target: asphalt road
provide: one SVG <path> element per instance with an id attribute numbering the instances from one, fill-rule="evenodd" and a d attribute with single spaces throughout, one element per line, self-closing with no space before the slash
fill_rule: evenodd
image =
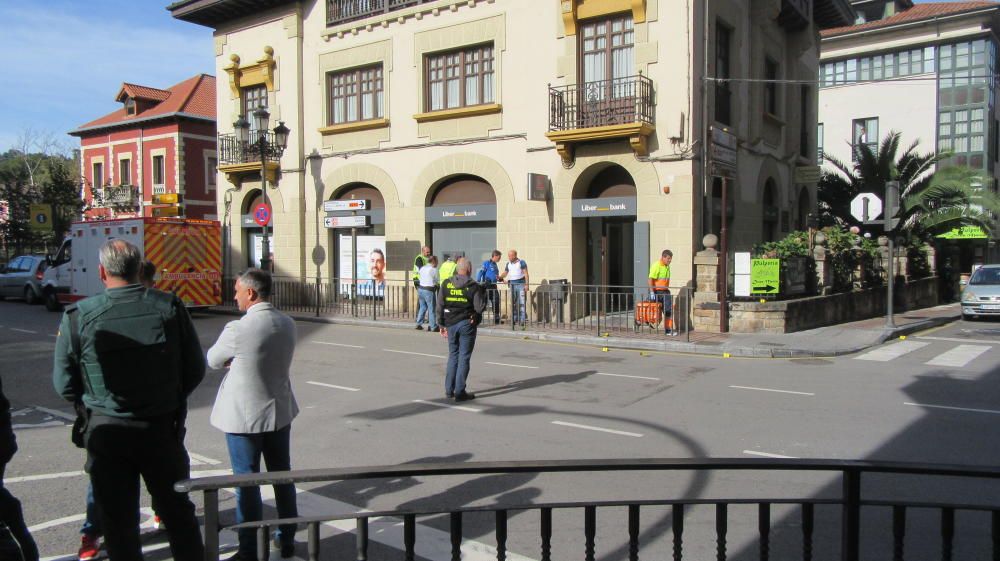
<path id="1" fill-rule="evenodd" d="M 890 460 L 994 466 L 1000 464 L 998 417 L 1000 413 L 1000 323 L 958 322 L 853 356 L 834 359 L 736 359 L 622 351 L 530 341 L 482 337 L 477 343 L 469 389 L 480 397 L 457 408 L 443 398 L 445 340 L 424 331 L 350 327 L 301 322 L 292 381 L 302 411 L 292 430 L 293 468 L 351 467 L 420 462 L 607 458 L 779 457 Z M 0 372 L 15 415 L 20 451 L 7 469 L 6 486 L 22 500 L 44 557 L 62 558 L 77 551 L 86 483 L 81 452 L 69 443 L 69 407 L 51 390 L 51 357 L 59 316 L 17 301 L 0 302 Z M 654 475 L 647 473 L 583 474 L 568 476 L 483 476 L 463 479 L 371 481 L 302 486 L 299 502 L 302 513 L 440 505 L 526 504 L 532 501 L 690 498 L 836 496 L 840 485 L 832 473 L 729 473 Z M 191 399 L 187 443 L 197 474 L 221 473 L 229 467 L 223 435 L 207 423 L 222 371 L 212 371 Z M 872 478 L 863 489 L 866 495 L 1000 503 L 1000 484 Z M 690 509 L 685 518 L 685 558 L 704 559 L 715 555 L 715 509 L 709 506 Z M 729 511 L 728 545 L 731 559 L 757 559 L 757 508 L 733 506 Z M 625 510 L 600 509 L 598 515 L 597 559 L 627 559 Z M 643 558 L 668 558 L 671 537 L 669 508 L 645 508 L 641 529 Z M 988 516 L 959 513 L 956 559 L 986 558 L 989 550 Z M 776 559 L 793 558 L 801 548 L 798 509 L 774 507 L 771 552 Z M 554 519 L 553 558 L 583 556 L 583 513 L 557 510 Z M 937 512 L 911 512 L 907 541 L 913 559 L 936 558 L 939 546 Z M 539 559 L 538 511 L 511 513 L 508 548 L 522 559 Z M 873 560 L 887 558 L 891 541 L 891 512 L 873 508 L 865 517 L 865 543 Z M 448 517 L 421 518 L 418 551 L 426 559 L 443 559 L 447 548 Z M 486 559 L 493 541 L 493 519 L 470 515 L 464 526 L 468 559 Z M 818 508 L 816 560 L 837 557 L 836 508 Z M 387 522 L 372 531 L 371 559 L 399 559 L 399 528 Z M 342 526 L 323 528 L 324 559 L 354 557 L 352 538 Z M 206 350 L 232 317 L 202 314 L 194 320 Z M 162 535 L 147 531 L 148 559 L 168 559 Z M 233 497 L 222 495 L 223 520 L 232 520 Z M 222 542 L 232 544 L 232 535 L 224 532 Z"/>

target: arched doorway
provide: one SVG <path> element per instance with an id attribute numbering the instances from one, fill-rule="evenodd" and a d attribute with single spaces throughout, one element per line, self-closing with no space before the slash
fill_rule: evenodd
<path id="1" fill-rule="evenodd" d="M 385 270 L 385 203 L 381 192 L 369 183 L 348 183 L 336 190 L 329 200 L 335 201 L 363 200 L 368 201 L 367 209 L 358 211 L 335 211 L 326 213 L 327 217 L 350 216 L 365 216 L 368 225 L 363 227 L 330 229 L 331 245 L 336 258 L 331 260 L 332 278 L 350 279 L 352 275 L 352 258 L 357 264 L 354 272 L 357 279 L 371 280 L 373 274 L 382 276 Z M 372 263 L 372 256 L 377 257 L 377 251 L 381 251 L 382 263 Z M 357 237 L 357 255 L 353 253 L 352 235 Z M 373 273 L 372 268 L 373 264 L 376 269 Z"/>
<path id="2" fill-rule="evenodd" d="M 244 200 L 244 204 L 241 210 L 241 224 L 243 233 L 242 237 L 243 249 L 242 253 L 245 257 L 244 267 L 259 267 L 262 253 L 263 228 L 256 223 L 252 212 L 256 206 L 264 201 L 261 191 L 257 189 L 248 193 Z M 273 231 L 273 217 L 269 224 L 269 234 L 272 238 L 270 246 L 272 259 L 274 254 Z"/>
<path id="3" fill-rule="evenodd" d="M 811 197 L 807 187 L 802 187 L 800 190 L 798 200 L 798 206 L 797 229 L 801 231 L 806 231 L 809 226 L 809 216 L 812 211 Z"/>
<path id="4" fill-rule="evenodd" d="M 467 257 L 475 266 L 487 259 L 496 247 L 496 197 L 493 187 L 481 177 L 470 175 L 458 175 L 443 180 L 429 192 L 425 210 L 425 220 L 428 228 L 427 239 L 431 240 L 432 251 L 442 259 L 461 255 Z"/>
<path id="5" fill-rule="evenodd" d="M 779 211 L 776 198 L 776 189 L 774 179 L 768 178 L 765 183 L 764 187 L 762 200 L 763 204 L 762 213 L 762 240 L 765 242 L 776 241 L 778 229 Z"/>
<path id="6" fill-rule="evenodd" d="M 648 265 L 649 232 L 647 223 L 636 223 L 637 203 L 637 191 L 634 179 L 622 166 L 609 165 L 598 172 L 588 181 L 580 181 L 574 188 L 572 214 L 577 227 L 583 227 L 585 231 L 586 249 L 586 270 L 584 284 L 619 287 L 621 292 L 630 292 L 645 272 L 636 270 Z"/>

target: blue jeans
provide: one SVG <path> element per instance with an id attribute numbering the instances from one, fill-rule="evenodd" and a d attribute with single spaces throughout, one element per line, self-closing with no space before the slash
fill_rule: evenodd
<path id="1" fill-rule="evenodd" d="M 527 287 L 525 282 L 512 281 L 509 283 L 512 296 L 512 303 L 513 307 L 512 314 L 512 320 L 515 324 L 517 322 L 526 323 L 526 291 Z"/>
<path id="2" fill-rule="evenodd" d="M 91 537 L 98 537 L 103 535 L 99 517 L 98 515 L 96 502 L 94 498 L 93 488 L 93 484 L 88 484 L 86 499 L 86 517 L 83 525 L 80 530 L 80 533 Z"/>
<path id="3" fill-rule="evenodd" d="M 445 388 L 447 394 L 460 395 L 466 391 L 466 383 L 470 368 L 470 360 L 475 344 L 477 332 L 477 327 L 469 320 L 463 320 L 447 328 L 448 334 L 449 353 L 446 373 Z"/>
<path id="4" fill-rule="evenodd" d="M 668 324 L 668 320 L 672 319 L 672 294 L 668 291 L 657 291 L 651 294 L 656 300 L 662 304 L 664 320 L 664 332 L 669 334 L 672 329 Z"/>
<path id="5" fill-rule="evenodd" d="M 416 323 L 419 327 L 422 323 L 426 314 L 429 324 L 431 330 L 437 330 L 438 327 L 435 316 L 435 311 L 436 295 L 434 290 L 419 288 L 418 293 L 419 304 Z"/>
<path id="6" fill-rule="evenodd" d="M 233 474 L 252 473 L 259 473 L 261 456 L 263 456 L 268 471 L 290 471 L 290 425 L 276 431 L 250 434 L 225 433 Z M 242 487 L 237 489 L 237 499 L 236 520 L 237 524 L 249 521 L 258 521 L 262 519 L 262 501 L 259 487 Z M 279 518 L 297 518 L 296 492 L 293 484 L 274 485 L 275 501 Z M 239 529 L 239 552 L 256 559 L 256 531 L 252 529 Z M 279 526 L 276 536 L 282 546 L 293 544 L 296 524 Z"/>

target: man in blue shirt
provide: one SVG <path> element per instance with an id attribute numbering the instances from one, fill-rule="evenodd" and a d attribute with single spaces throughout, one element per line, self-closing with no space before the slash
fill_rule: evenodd
<path id="1" fill-rule="evenodd" d="M 491 258 L 484 261 L 477 275 L 476 279 L 482 286 L 485 291 L 487 306 L 491 308 L 493 312 L 493 324 L 497 326 L 500 322 L 500 297 L 496 286 L 500 276 L 499 268 L 497 264 L 502 256 L 501 252 L 495 249 L 492 253 Z"/>

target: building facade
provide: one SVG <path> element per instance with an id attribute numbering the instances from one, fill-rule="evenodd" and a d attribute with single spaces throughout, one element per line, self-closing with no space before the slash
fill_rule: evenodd
<path id="1" fill-rule="evenodd" d="M 666 247 L 674 251 L 674 285 L 688 284 L 703 234 L 720 231 L 722 179 L 705 179 L 726 174 L 730 247 L 745 247 L 802 225 L 815 204 L 815 184 L 796 183 L 796 167 L 815 168 L 816 87 L 798 83 L 815 79 L 818 70 L 819 28 L 848 24 L 854 16 L 842 0 L 722 0 L 682 2 L 662 0 L 443 0 L 402 2 L 362 0 L 264 1 L 252 10 L 239 1 L 196 2 L 185 0 L 169 6 L 175 17 L 214 28 L 219 87 L 220 147 L 232 141 L 233 151 L 221 148 L 219 214 L 231 229 L 231 271 L 259 260 L 259 230 L 248 213 L 261 201 L 259 160 L 248 166 L 247 146 L 232 138 L 232 122 L 263 105 L 292 131 L 279 164 L 268 165 L 268 199 L 273 209 L 273 253 L 277 273 L 292 276 L 345 277 L 345 230 L 324 228 L 326 200 L 371 200 L 360 236 L 384 241 L 390 275 L 404 279 L 420 244 L 430 245 L 435 254 L 463 253 L 478 263 L 493 249 L 516 249 L 530 265 L 532 283 L 559 278 L 580 285 L 642 285 L 650 262 Z"/>
<path id="2" fill-rule="evenodd" d="M 216 149 L 216 85 L 214 76 L 198 75 L 166 89 L 124 83 L 114 100 L 122 105 L 118 110 L 88 123 L 69 133 L 80 139 L 80 156 L 81 196 L 85 203 L 85 219 L 120 218 L 143 216 L 185 216 L 191 218 L 216 219 L 217 154 Z"/>

